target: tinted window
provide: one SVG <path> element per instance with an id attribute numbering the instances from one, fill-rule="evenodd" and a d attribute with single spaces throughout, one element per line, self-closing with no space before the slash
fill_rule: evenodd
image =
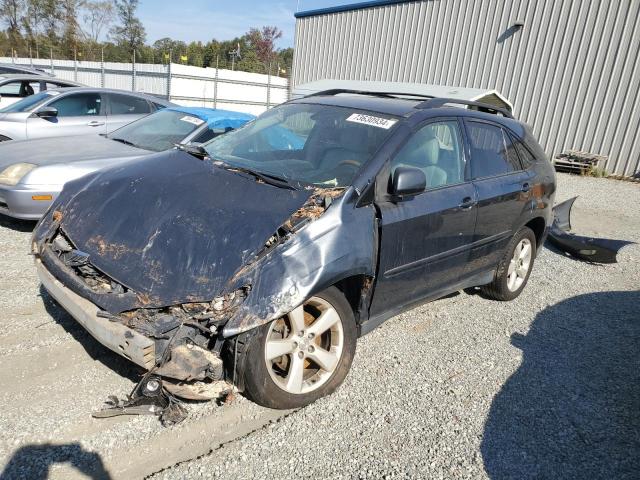
<path id="1" fill-rule="evenodd" d="M 47 82 L 46 85 L 46 89 L 55 89 L 65 87 L 69 87 L 69 85 L 67 84 L 61 83 L 57 83 Z"/>
<path id="2" fill-rule="evenodd" d="M 397 119 L 384 114 L 358 111 L 348 108 L 324 105 L 302 104 L 286 104 L 269 110 L 244 127 L 217 137 L 204 146 L 212 158 L 231 166 L 242 167 L 268 174 L 326 187 L 348 186 L 361 167 L 369 160 L 392 131 Z"/>
<path id="3" fill-rule="evenodd" d="M 81 116 L 93 116 L 100 115 L 102 110 L 102 104 L 100 95 L 95 93 L 80 93 L 76 94 L 72 94 L 51 102 L 49 106 L 56 108 L 58 111 L 58 117 Z"/>
<path id="4" fill-rule="evenodd" d="M 36 81 L 29 81 L 31 82 L 26 82 L 25 87 L 24 85 L 25 90 L 24 92 L 27 96 L 36 94 L 40 92 L 40 82 Z"/>
<path id="5" fill-rule="evenodd" d="M 520 141 L 514 140 L 513 142 L 519 155 L 521 163 L 525 169 L 530 168 L 536 161 L 535 157 L 531 153 Z"/>
<path id="6" fill-rule="evenodd" d="M 110 107 L 111 115 L 134 114 L 145 114 L 150 113 L 151 109 L 147 101 L 144 99 L 136 97 L 124 95 L 110 94 Z"/>
<path id="7" fill-rule="evenodd" d="M 521 168 L 515 149 L 510 139 L 504 130 L 497 126 L 485 123 L 473 122 L 467 122 L 471 152 L 471 170 L 473 178 L 478 178 L 501 175 L 515 171 L 522 169 Z"/>
<path id="8" fill-rule="evenodd" d="M 13 81 L 0 86 L 0 95 L 8 97 L 20 97 L 20 94 L 22 82 L 20 81 Z"/>
<path id="9" fill-rule="evenodd" d="M 460 183 L 464 181 L 465 162 L 462 150 L 462 144 L 458 121 L 446 121 L 442 122 L 431 123 L 424 127 L 414 134 L 392 161 L 392 174 L 398 166 L 404 166 L 418 168 L 424 172 L 427 180 L 427 187 L 435 187 Z"/>
<path id="10" fill-rule="evenodd" d="M 142 118 L 116 130 L 107 136 L 110 138 L 123 140 L 138 147 L 154 151 L 162 151 L 172 148 L 175 144 L 182 143 L 183 139 L 192 133 L 205 122 L 200 118 L 177 111 L 163 110 Z"/>
<path id="11" fill-rule="evenodd" d="M 1 114 L 2 113 L 25 112 L 33 110 L 50 99 L 56 95 L 60 92 L 40 92 L 40 93 L 24 98 L 9 106 L 5 108 L 0 110 Z"/>
<path id="12" fill-rule="evenodd" d="M 196 143 L 203 143 L 207 142 L 211 140 L 217 136 L 232 130 L 233 129 L 217 129 L 207 128 L 193 139 L 191 142 Z"/>

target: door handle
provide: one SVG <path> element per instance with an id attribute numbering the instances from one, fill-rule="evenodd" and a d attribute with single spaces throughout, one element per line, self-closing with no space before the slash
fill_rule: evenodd
<path id="1" fill-rule="evenodd" d="M 101 126 L 105 125 L 105 122 L 103 121 L 90 121 L 87 125 L 92 127 Z"/>
<path id="2" fill-rule="evenodd" d="M 522 192 L 529 192 L 531 188 L 530 184 L 527 182 L 526 182 L 522 184 L 522 189 L 521 187 Z"/>
<path id="3" fill-rule="evenodd" d="M 478 203 L 471 197 L 465 197 L 459 205 L 459 208 L 464 210 L 469 209 L 476 205 Z"/>

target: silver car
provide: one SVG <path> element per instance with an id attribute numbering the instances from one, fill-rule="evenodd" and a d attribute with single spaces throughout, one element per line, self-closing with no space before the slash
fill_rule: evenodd
<path id="1" fill-rule="evenodd" d="M 41 75 L 15 74 L 0 74 L 0 108 L 5 108 L 14 103 L 18 102 L 24 98 L 46 90 L 69 87 L 78 87 L 83 85 L 74 82 Z"/>
<path id="2" fill-rule="evenodd" d="M 43 70 L 36 68 L 20 65 L 9 63 L 0 63 L 0 74 L 28 74 L 48 76 L 49 74 Z M 50 75 L 51 77 L 55 75 Z"/>
<path id="3" fill-rule="evenodd" d="M 102 134 L 107 134 L 133 121 L 157 110 L 174 104 L 163 99 L 139 93 L 97 88 L 82 87 L 47 90 L 25 98 L 0 110 L 0 140 L 18 140 L 59 136 Z"/>
<path id="4" fill-rule="evenodd" d="M 126 162 L 148 155 L 173 148 L 175 144 L 192 145 L 203 143 L 225 132 L 239 127 L 253 119 L 253 115 L 231 111 L 183 107 L 168 107 L 123 127 L 108 135 L 93 135 L 78 137 L 60 137 L 0 143 L 0 213 L 16 218 L 32 220 L 40 218 L 61 191 L 65 183 L 94 171 Z"/>

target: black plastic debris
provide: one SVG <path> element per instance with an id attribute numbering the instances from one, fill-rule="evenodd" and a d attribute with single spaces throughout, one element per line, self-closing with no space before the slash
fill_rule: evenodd
<path id="1" fill-rule="evenodd" d="M 635 243 L 630 241 L 598 238 L 577 235 L 571 232 L 571 226 L 570 217 L 571 209 L 577 197 L 573 197 L 553 207 L 554 221 L 549 231 L 549 240 L 554 246 L 576 258 L 587 261 L 597 263 L 617 263 L 617 255 L 620 249 L 624 246 Z"/>
<path id="2" fill-rule="evenodd" d="M 161 377 L 147 373 L 134 388 L 126 400 L 119 399 L 115 396 L 109 396 L 104 408 L 92 413 L 93 418 L 106 418 L 124 415 L 155 415 L 159 417 L 164 427 L 180 423 L 187 417 L 188 412 L 185 406 L 179 400 L 164 389 Z"/>

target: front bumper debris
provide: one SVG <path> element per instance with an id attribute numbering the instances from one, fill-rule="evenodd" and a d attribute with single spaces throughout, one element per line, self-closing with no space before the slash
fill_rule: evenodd
<path id="1" fill-rule="evenodd" d="M 571 228 L 570 217 L 571 209 L 577 197 L 573 197 L 557 205 L 553 208 L 554 216 L 554 221 L 549 231 L 549 240 L 554 246 L 576 258 L 587 261 L 597 263 L 617 263 L 617 255 L 620 249 L 624 246 L 635 243 L 630 241 L 598 238 L 577 235 L 570 232 Z"/>
<path id="2" fill-rule="evenodd" d="M 36 267 L 38 275 L 43 286 L 60 305 L 98 341 L 110 349 L 140 366 L 148 370 L 154 367 L 156 359 L 155 342 L 143 335 L 121 324 L 99 316 L 99 308 L 95 305 L 66 287 L 49 272 L 39 259 L 36 259 Z"/>
<path id="3" fill-rule="evenodd" d="M 106 402 L 104 408 L 92 413 L 93 418 L 107 418 L 125 415 L 158 415 L 163 425 L 168 426 L 182 422 L 187 417 L 187 411 L 180 401 L 166 391 L 161 378 L 148 373 L 134 388 L 126 400 L 121 400 L 114 396 L 110 396 Z"/>

